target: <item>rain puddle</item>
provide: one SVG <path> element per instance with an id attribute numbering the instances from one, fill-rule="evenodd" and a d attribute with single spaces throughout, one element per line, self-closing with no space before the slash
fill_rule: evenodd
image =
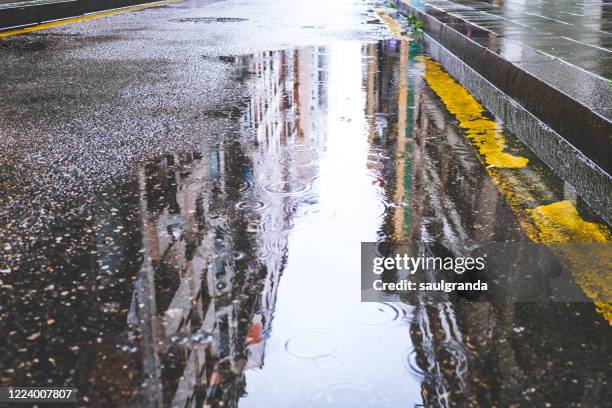
<path id="1" fill-rule="evenodd" d="M 444 407 L 451 392 L 460 405 L 480 396 L 472 383 L 469 361 L 474 333 L 464 328 L 470 312 L 493 316 L 497 311 L 481 304 L 454 308 L 451 304 L 360 303 L 360 242 L 404 239 L 446 242 L 529 239 L 521 228 L 525 216 L 518 207 L 565 200 L 564 184 L 503 129 L 466 94 L 454 89 L 438 65 L 420 53 L 417 44 L 393 40 L 365 45 L 357 43 L 263 53 L 234 61 L 248 67 L 251 76 L 249 100 L 240 119 L 242 132 L 203 154 L 166 157 L 142 174 L 142 188 L 147 196 L 162 195 L 170 204 L 145 212 L 145 243 L 151 263 L 172 266 L 173 286 L 142 289 L 152 297 L 163 289 L 165 299 L 145 315 L 161 316 L 163 330 L 152 347 L 148 393 L 180 407 L 204 400 L 208 406 L 268 407 L 294 405 L 308 407 L 380 407 L 419 406 L 424 401 Z M 470 106 L 480 126 L 498 133 L 496 145 L 483 148 L 481 136 L 453 119 L 466 117 L 465 106 Z M 524 332 L 525 328 L 511 319 L 498 328 L 499 345 Z M 522 198 L 508 206 L 506 199 L 516 193 L 507 169 L 518 167 Z M 606 326 L 591 304 L 580 324 Z M 164 339 L 176 332 L 185 333 L 179 348 L 167 347 Z M 156 368 L 167 365 L 158 359 L 169 359 L 178 370 L 173 377 Z M 572 198 L 582 217 L 595 218 L 576 196 Z M 206 333 L 206 345 L 192 342 L 194 333 Z M 181 232 L 173 236 L 166 232 L 179 222 Z M 525 311 L 527 322 L 544 311 Z M 155 278 L 138 280 L 137 287 L 155 282 Z M 564 327 L 550 337 L 554 338 L 575 328 Z M 490 403 L 504 397 L 494 393 Z M 149 191 L 147 185 L 166 186 Z M 143 209 L 151 204 L 143 197 Z"/>
<path id="2" fill-rule="evenodd" d="M 268 52 L 226 60 L 249 73 L 249 91 L 242 112 L 227 118 L 239 122 L 240 132 L 220 140 L 205 151 L 171 154 L 149 161 L 139 172 L 129 199 L 138 208 L 137 215 L 125 214 L 121 205 L 105 209 L 108 223 L 94 235 L 95 244 L 68 266 L 84 275 L 63 273 L 76 291 L 48 290 L 62 303 L 102 305 L 84 328 L 49 311 L 41 333 L 34 322 L 18 330 L 29 336 L 22 351 L 32 358 L 23 364 L 37 372 L 53 373 L 53 384 L 76 384 L 93 406 L 332 407 L 505 406 L 530 400 L 533 406 L 546 406 L 558 399 L 596 405 L 599 397 L 580 392 L 585 381 L 605 394 L 601 380 L 610 369 L 599 357 L 610 350 L 607 318 L 590 303 L 575 305 L 426 304 L 415 302 L 360 303 L 360 242 L 409 239 L 433 242 L 543 240 L 526 227 L 546 219 L 548 205 L 562 205 L 570 223 L 547 223 L 545 231 L 571 231 L 576 224 L 607 237 L 610 231 L 571 191 L 473 101 L 454 88 L 438 65 L 422 54 L 416 41 L 385 40 L 376 43 L 342 42 L 334 45 Z M 492 144 L 485 146 L 481 134 L 469 128 L 478 123 L 482 132 L 499 132 Z M 5 371 L 2 378 L 18 378 L 27 384 L 27 375 Z M 72 259 L 69 251 L 54 257 Z M 10 272 L 0 278 L 11 285 Z"/>
<path id="3" fill-rule="evenodd" d="M 380 146 L 380 138 L 397 137 L 388 133 L 397 121 L 398 88 L 393 86 L 377 95 L 367 93 L 367 71 L 376 77 L 373 55 L 378 54 L 381 66 L 394 76 L 402 69 L 397 63 L 400 42 L 365 45 L 356 42 L 337 46 L 270 52 L 248 57 L 234 63 L 247 65 L 251 74 L 249 102 L 241 119 L 242 133 L 201 154 L 168 156 L 150 164 L 142 174 L 143 209 L 152 206 L 149 197 L 162 196 L 171 203 L 145 212 L 145 230 L 154 232 L 142 244 L 151 263 L 173 266 L 174 287 L 141 289 L 155 299 L 156 310 L 135 312 L 134 321 L 148 321 L 139 314 L 163 316 L 162 340 L 181 332 L 173 365 L 183 366 L 180 380 L 151 372 L 150 385 L 165 402 L 172 398 L 172 406 L 184 406 L 199 397 L 193 391 L 198 388 L 209 406 L 285 406 L 289 400 L 302 406 L 354 406 L 391 407 L 420 400 L 420 379 L 405 367 L 412 348 L 408 323 L 412 307 L 392 304 L 360 303 L 359 255 L 360 241 L 375 241 L 386 235 L 384 228 L 388 200 L 384 180 L 384 164 L 392 153 Z M 156 345 L 151 358 L 163 358 L 170 352 Z M 205 333 L 206 345 L 193 341 L 193 333 Z M 139 287 L 156 282 L 143 276 L 135 285 Z M 160 303 L 158 291 L 168 292 Z"/>

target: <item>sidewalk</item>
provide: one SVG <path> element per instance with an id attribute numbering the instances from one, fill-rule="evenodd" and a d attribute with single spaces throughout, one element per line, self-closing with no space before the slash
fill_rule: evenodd
<path id="1" fill-rule="evenodd" d="M 435 0 L 431 1 L 403 1 L 408 5 L 417 8 L 454 27 L 461 28 L 452 25 L 468 22 L 477 29 L 472 33 L 468 26 L 464 33 L 475 41 L 512 59 L 516 62 L 532 62 L 535 55 L 537 61 L 542 61 L 546 58 L 537 58 L 537 54 L 521 50 L 532 49 L 545 56 L 556 58 L 607 79 L 612 79 L 612 2 L 588 0 L 550 1 L 538 0 L 526 2 L 516 0 L 496 1 L 497 5 L 475 0 Z"/>
<path id="2" fill-rule="evenodd" d="M 427 38 L 432 39 L 538 119 L 550 127 L 558 137 L 567 142 L 587 158 L 583 167 L 594 167 L 588 171 L 605 181 L 605 189 L 611 192 L 612 156 L 612 3 L 592 0 L 570 0 L 563 2 L 540 0 L 526 1 L 512 0 L 487 2 L 474 0 L 397 0 L 396 5 L 399 10 L 418 19 Z M 550 135 L 538 140 L 540 147 L 526 142 L 535 152 L 563 177 L 573 171 L 571 165 L 554 158 L 554 152 L 544 151 L 555 149 L 555 143 L 549 142 Z M 478 90 L 470 88 L 470 84 L 461 83 L 474 93 Z"/>

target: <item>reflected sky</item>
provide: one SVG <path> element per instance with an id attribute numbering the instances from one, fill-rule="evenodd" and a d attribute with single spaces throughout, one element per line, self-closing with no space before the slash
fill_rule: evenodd
<path id="1" fill-rule="evenodd" d="M 241 404 L 248 407 L 281 406 L 291 401 L 304 406 L 357 406 L 392 407 L 407 403 L 414 404 L 420 400 L 418 380 L 405 368 L 406 358 L 411 346 L 408 328 L 402 317 L 411 310 L 410 306 L 391 306 L 383 304 L 361 304 L 359 297 L 360 242 L 379 239 L 388 200 L 379 180 L 383 180 L 379 168 L 370 163 L 381 163 L 379 152 L 369 142 L 370 125 L 364 111 L 368 101 L 367 86 L 369 65 L 377 64 L 363 51 L 374 48 L 355 43 L 347 46 L 329 47 L 313 58 L 325 60 L 323 80 L 326 91 L 325 105 L 320 105 L 317 95 L 301 108 L 314 106 L 309 112 L 312 117 L 321 116 L 317 121 L 321 126 L 304 133 L 303 141 L 319 149 L 318 176 L 312 180 L 312 193 L 316 198 L 316 205 L 309 205 L 295 221 L 295 226 L 288 239 L 288 259 L 278 293 L 270 338 L 271 350 L 266 354 L 265 369 L 247 373 L 247 396 Z M 381 121 L 393 120 L 397 113 L 372 112 Z M 296 55 L 308 57 L 301 63 L 313 64 L 306 49 Z M 394 91 L 383 95 L 384 99 L 397 97 L 397 87 Z M 300 83 L 300 89 L 310 95 L 307 83 Z M 383 59 L 391 65 L 397 62 L 395 56 Z M 338 232 L 346 238 L 338 240 Z M 297 375 L 285 375 L 289 371 Z"/>

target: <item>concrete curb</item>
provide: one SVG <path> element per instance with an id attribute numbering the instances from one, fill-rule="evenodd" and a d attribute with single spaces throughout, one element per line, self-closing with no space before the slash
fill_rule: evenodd
<path id="1" fill-rule="evenodd" d="M 125 7 L 155 2 L 159 0 L 69 0 L 64 1 L 18 6 L 0 8 L 0 30 L 29 26 L 51 21 L 81 16 L 86 14 Z"/>
<path id="2" fill-rule="evenodd" d="M 467 89 L 490 111 L 504 121 L 505 125 L 513 132 L 541 159 L 566 181 L 608 222 L 612 221 L 612 135 L 612 121 L 564 93 L 497 54 L 460 33 L 434 17 L 400 0 L 397 4 L 398 10 L 421 20 L 426 45 L 433 57 L 463 86 Z M 509 97 L 510 101 L 502 102 Z"/>

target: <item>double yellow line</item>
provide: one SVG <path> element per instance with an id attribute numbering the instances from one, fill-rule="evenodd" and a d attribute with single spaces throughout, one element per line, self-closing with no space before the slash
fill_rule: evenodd
<path id="1" fill-rule="evenodd" d="M 121 8 L 95 13 L 88 14 L 77 17 L 64 19 L 22 28 L 5 31 L 0 32 L 0 38 L 32 32 L 65 25 L 111 16 L 118 14 L 165 6 L 170 4 L 179 2 L 183 0 L 164 0 L 151 3 Z"/>

